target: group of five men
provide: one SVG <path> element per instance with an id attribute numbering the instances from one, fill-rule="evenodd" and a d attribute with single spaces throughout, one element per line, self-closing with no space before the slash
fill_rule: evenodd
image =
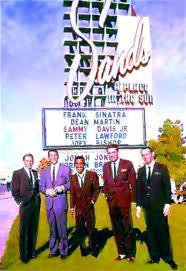
<path id="1" fill-rule="evenodd" d="M 95 221 L 94 205 L 99 195 L 99 182 L 97 173 L 86 169 L 85 164 L 85 160 L 83 156 L 76 156 L 74 162 L 76 173 L 73 175 L 68 167 L 59 163 L 59 155 L 57 150 L 49 150 L 48 155 L 51 165 L 40 172 L 40 182 L 36 171 L 32 169 L 34 161 L 33 155 L 27 153 L 23 158 L 24 166 L 21 170 L 14 171 L 12 179 L 12 194 L 18 204 L 20 204 L 20 258 L 24 262 L 36 257 L 35 247 L 36 243 L 39 217 L 40 201 L 39 191 L 43 193 L 46 197 L 46 208 L 48 221 L 50 228 L 50 234 L 49 247 L 50 251 L 49 258 L 59 255 L 63 259 L 67 257 L 68 253 L 67 222 L 67 191 L 70 190 L 70 210 L 75 217 L 76 225 L 76 231 L 79 241 L 82 256 L 88 255 L 84 243 L 84 231 L 88 231 L 90 242 L 90 252 L 94 249 L 95 243 L 94 233 Z M 143 208 L 147 230 L 147 245 L 150 257 L 149 264 L 158 263 L 161 258 L 170 265 L 173 270 L 177 270 L 177 266 L 173 259 L 171 247 L 168 223 L 167 217 L 170 209 L 171 197 L 170 179 L 168 169 L 163 165 L 155 161 L 153 150 L 149 147 L 142 149 L 141 154 L 144 162 L 144 166 L 139 168 L 136 182 L 136 174 L 132 162 L 119 158 L 118 145 L 112 144 L 107 146 L 107 150 L 109 161 L 104 164 L 103 169 L 103 180 L 104 184 L 103 188 L 108 207 L 113 233 L 117 247 L 118 255 L 115 260 L 120 261 L 125 259 L 131 262 L 135 262 L 136 248 L 136 243 L 133 236 L 133 232 L 131 208 L 132 201 L 136 201 L 136 216 L 140 217 L 141 208 Z"/>

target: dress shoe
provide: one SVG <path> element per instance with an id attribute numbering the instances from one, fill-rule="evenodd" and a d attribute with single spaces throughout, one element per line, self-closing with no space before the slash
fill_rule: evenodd
<path id="1" fill-rule="evenodd" d="M 30 258 L 33 259 L 35 259 L 37 257 L 36 254 L 32 254 Z"/>
<path id="2" fill-rule="evenodd" d="M 120 261 L 126 259 L 128 257 L 126 255 L 122 256 L 118 255 L 119 256 L 114 259 L 116 261 Z"/>
<path id="3" fill-rule="evenodd" d="M 21 259 L 22 263 L 28 263 L 29 259 Z"/>
<path id="4" fill-rule="evenodd" d="M 59 255 L 60 259 L 62 259 L 63 260 L 67 258 L 67 255 L 61 254 L 60 253 L 60 257 Z"/>
<path id="5" fill-rule="evenodd" d="M 173 270 L 177 270 L 178 268 L 177 264 L 172 260 L 168 261 L 167 262 L 171 268 Z"/>
<path id="6" fill-rule="evenodd" d="M 133 263 L 135 262 L 135 258 L 133 257 L 127 257 L 128 262 Z"/>
<path id="7" fill-rule="evenodd" d="M 89 255 L 89 251 L 85 250 L 81 250 L 81 256 L 84 256 L 82 257 Z"/>
<path id="8" fill-rule="evenodd" d="M 159 260 L 152 260 L 152 259 L 146 262 L 149 264 L 152 264 L 159 263 Z"/>

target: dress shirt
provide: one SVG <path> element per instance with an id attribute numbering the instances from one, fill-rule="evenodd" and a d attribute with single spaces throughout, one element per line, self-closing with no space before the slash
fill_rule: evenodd
<path id="1" fill-rule="evenodd" d="M 53 164 L 55 165 L 51 164 L 51 177 L 53 180 L 53 167 L 55 167 L 55 180 L 56 178 L 59 167 L 60 163 L 59 162 L 55 164 Z"/>
<path id="2" fill-rule="evenodd" d="M 35 178 L 33 173 L 31 168 L 31 170 L 30 170 L 26 167 L 24 165 L 24 168 L 26 172 L 30 179 L 30 173 L 32 176 L 33 188 L 35 183 Z"/>
<path id="3" fill-rule="evenodd" d="M 153 169 L 155 164 L 155 160 L 151 161 L 151 163 L 147 164 L 146 165 L 146 176 L 148 179 L 149 166 L 150 168 L 150 175 L 152 176 Z"/>
<path id="4" fill-rule="evenodd" d="M 114 179 L 114 163 L 115 163 L 116 169 L 116 179 L 117 177 L 118 170 L 120 159 L 119 157 L 115 162 L 113 162 L 111 162 L 111 165 L 113 176 Z"/>
<path id="5" fill-rule="evenodd" d="M 84 185 L 86 171 L 85 169 L 80 175 L 78 172 L 76 174 L 78 179 L 79 185 L 81 188 L 82 186 L 82 182 Z"/>

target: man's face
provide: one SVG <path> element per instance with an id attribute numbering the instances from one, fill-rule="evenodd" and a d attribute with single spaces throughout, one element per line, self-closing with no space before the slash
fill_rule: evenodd
<path id="1" fill-rule="evenodd" d="M 75 167 L 78 173 L 81 174 L 84 170 L 84 165 L 85 167 L 84 162 L 82 159 L 77 159 L 75 162 Z"/>
<path id="2" fill-rule="evenodd" d="M 51 164 L 55 165 L 58 161 L 59 157 L 59 156 L 56 152 L 52 151 L 51 150 L 48 156 L 48 157 L 51 162 Z"/>
<path id="3" fill-rule="evenodd" d="M 145 163 L 146 164 L 150 164 L 154 159 L 154 152 L 150 152 L 152 151 L 148 149 L 145 149 L 141 151 L 142 158 Z"/>
<path id="4" fill-rule="evenodd" d="M 107 149 L 108 156 L 110 161 L 114 162 L 117 161 L 119 153 L 117 148 L 111 148 Z"/>
<path id="5" fill-rule="evenodd" d="M 25 159 L 23 160 L 24 166 L 28 168 L 29 169 L 31 169 L 34 163 L 34 161 L 32 157 L 30 156 L 25 156 Z"/>

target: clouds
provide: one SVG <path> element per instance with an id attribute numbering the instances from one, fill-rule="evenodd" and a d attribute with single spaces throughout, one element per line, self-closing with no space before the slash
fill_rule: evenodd
<path id="1" fill-rule="evenodd" d="M 173 20 L 169 22 L 164 22 L 154 21 L 153 55 L 153 78 L 154 86 L 153 90 L 157 100 L 157 108 L 161 113 L 161 119 L 170 118 L 184 120 L 185 101 L 184 96 L 186 85 L 186 79 L 185 74 L 186 68 L 185 55 L 184 48 L 186 47 L 185 24 L 184 18 L 180 17 Z M 184 126 L 186 129 L 186 122 Z"/>
<path id="2" fill-rule="evenodd" d="M 15 5 L 9 9 L 5 8 L 2 4 L 2 47 L 4 64 L 11 68 L 12 74 L 17 78 L 21 77 L 23 72 L 31 77 L 33 71 L 36 74 L 57 60 L 61 54 L 62 57 L 62 49 L 60 45 L 61 38 L 63 29 L 60 20 L 62 21 L 62 6 L 59 6 L 59 2 L 56 2 L 56 9 L 52 8 L 48 9 L 47 1 L 42 5 L 40 1 L 31 1 L 32 4 L 25 6 L 25 1 L 23 2 L 17 1 Z M 19 72 L 15 73 L 15 63 Z"/>
<path id="3" fill-rule="evenodd" d="M 184 76 L 185 69 L 185 55 L 184 51 L 186 46 L 186 23 L 184 3 L 182 1 L 178 4 L 176 0 L 166 1 L 139 1 L 135 1 L 135 2 L 142 15 L 150 17 L 151 29 L 152 46 L 153 58 L 153 69 L 155 73 L 162 72 L 167 76 L 173 76 L 177 78 L 179 76 Z M 175 13 L 174 6 L 176 4 L 176 11 Z"/>
<path id="4" fill-rule="evenodd" d="M 1 71 L 2 83 L 1 87 L 2 93 L 2 113 L 1 134 L 0 143 L 1 147 L 0 160 L 1 167 L 9 170 L 18 167 L 22 165 L 22 157 L 25 152 L 32 152 L 36 157 L 38 161 L 42 152 L 41 113 L 42 106 L 61 106 L 62 102 L 63 80 L 62 76 L 63 72 L 63 53 L 61 43 L 63 29 L 61 24 L 62 20 L 62 3 L 59 1 L 17 1 L 7 0 L 1 2 L 1 10 L 2 14 L 1 21 L 2 47 L 2 67 Z"/>
<path id="5" fill-rule="evenodd" d="M 184 115 L 186 102 L 185 98 L 186 78 L 185 74 L 186 72 L 186 59 L 185 55 L 186 41 L 186 22 L 184 1 L 180 1 L 179 3 L 175 0 L 165 1 L 163 0 L 159 1 L 138 0 L 134 1 L 137 12 L 139 14 L 138 9 L 141 15 L 150 17 L 152 45 L 152 58 L 153 80 L 153 92 L 155 100 L 155 104 L 157 111 L 159 126 L 167 118 L 174 120 L 179 119 L 184 122 L 185 132 L 186 130 L 186 124 Z M 176 7 L 176 13 L 174 8 L 174 7 Z"/>
<path id="6" fill-rule="evenodd" d="M 63 29 L 62 24 L 62 4 L 58 1 L 30 1 L 29 3 L 24 1 L 4 1 L 2 5 L 2 55 L 3 103 L 3 110 L 4 118 L 11 120 L 23 120 L 26 115 L 30 116 L 29 112 L 40 111 L 42 106 L 48 106 L 61 105 L 63 86 L 63 50 L 61 42 Z M 14 103 L 9 104 L 13 99 Z M 20 113 L 25 111 L 25 115 Z M 19 108 L 20 102 L 22 106 Z M 14 116 L 11 112 L 15 112 Z"/>

